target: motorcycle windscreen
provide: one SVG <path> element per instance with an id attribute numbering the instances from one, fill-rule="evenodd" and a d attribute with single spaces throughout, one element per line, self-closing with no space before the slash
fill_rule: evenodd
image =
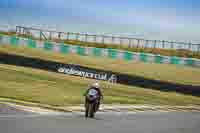
<path id="1" fill-rule="evenodd" d="M 96 96 L 98 95 L 98 91 L 97 91 L 94 89 L 90 89 L 88 93 L 88 95 L 93 96 L 97 97 Z"/>

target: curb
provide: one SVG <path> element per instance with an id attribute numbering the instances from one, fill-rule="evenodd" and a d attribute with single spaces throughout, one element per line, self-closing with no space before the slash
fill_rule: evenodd
<path id="1" fill-rule="evenodd" d="M 188 111 L 200 112 L 200 106 L 172 106 L 166 105 L 162 106 L 156 105 L 101 105 L 99 112 L 139 112 L 150 111 L 154 111 L 173 112 L 190 112 Z M 12 106 L 18 107 L 22 106 L 22 110 L 24 106 L 25 107 L 33 108 L 34 111 L 34 108 L 47 109 L 45 110 L 60 112 L 84 112 L 84 105 L 77 106 L 68 105 L 70 106 L 62 106 L 64 107 L 58 106 L 54 106 L 37 103 L 34 103 L 17 100 L 5 98 L 0 98 L 0 103 L 11 105 L 12 103 Z"/>

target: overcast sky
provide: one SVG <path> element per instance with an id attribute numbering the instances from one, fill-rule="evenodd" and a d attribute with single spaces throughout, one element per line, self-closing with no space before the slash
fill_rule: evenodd
<path id="1" fill-rule="evenodd" d="M 142 38 L 157 39 L 175 40 L 186 41 L 200 41 L 200 0 L 0 0 L 0 24 L 21 25 L 31 26 L 34 25 L 47 25 L 58 29 L 64 31 L 84 32 L 113 33 L 119 33 L 123 34 L 128 33 Z"/>

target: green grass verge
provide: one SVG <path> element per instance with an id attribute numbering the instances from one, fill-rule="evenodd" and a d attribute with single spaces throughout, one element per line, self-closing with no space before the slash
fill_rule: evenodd
<path id="1" fill-rule="evenodd" d="M 166 64 L 157 64 L 139 63 L 135 63 L 127 61 L 121 60 L 116 60 L 110 59 L 107 57 L 99 57 L 81 56 L 73 54 L 62 54 L 53 52 L 49 52 L 39 49 L 31 49 L 23 47 L 14 47 L 7 45 L 1 45 L 0 48 L 0 52 L 21 55 L 29 57 L 33 57 L 48 60 L 56 61 L 64 63 L 70 63 L 79 64 L 83 66 L 87 66 L 88 67 L 101 69 L 114 71 L 115 72 L 119 72 L 127 74 L 141 76 L 147 78 L 164 81 L 168 81 L 174 83 L 186 84 L 193 85 L 200 85 L 200 69 L 196 68 L 185 67 Z"/>
<path id="2" fill-rule="evenodd" d="M 11 98 L 25 101 L 52 105 L 57 106 L 74 105 L 83 103 L 84 97 L 83 99 L 83 94 L 88 87 L 88 85 L 94 80 L 85 79 L 80 77 L 76 77 L 39 70 L 28 68 L 20 67 L 9 65 L 0 64 L 0 97 L 7 98 Z M 135 87 L 128 86 L 115 84 L 115 85 L 105 82 L 101 82 L 101 83 L 105 97 L 104 98 L 104 104 L 113 104 L 117 103 L 124 104 L 140 104 L 163 105 L 200 105 L 200 98 L 192 96 L 174 93 L 170 92 L 163 92 Z"/>

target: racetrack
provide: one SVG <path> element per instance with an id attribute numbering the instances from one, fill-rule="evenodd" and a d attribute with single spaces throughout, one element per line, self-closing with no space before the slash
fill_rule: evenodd
<path id="1" fill-rule="evenodd" d="M 0 128 L 2 133 L 68 133 L 66 132 L 73 133 L 199 133 L 200 125 L 200 114 L 193 112 L 175 112 L 171 113 L 167 112 L 155 112 L 133 113 L 112 113 L 114 112 L 106 113 L 99 113 L 96 115 L 96 119 L 85 119 L 82 113 L 72 113 L 74 114 L 66 113 L 45 115 L 33 114 L 27 113 L 29 114 L 22 114 L 20 113 L 10 114 L 8 110 L 8 114 L 0 113 Z"/>
<path id="2" fill-rule="evenodd" d="M 31 114 L 31 113 L 26 111 L 20 110 L 14 107 L 9 106 L 6 104 L 1 104 L 0 102 L 0 116 L 9 115 L 22 115 Z"/>

